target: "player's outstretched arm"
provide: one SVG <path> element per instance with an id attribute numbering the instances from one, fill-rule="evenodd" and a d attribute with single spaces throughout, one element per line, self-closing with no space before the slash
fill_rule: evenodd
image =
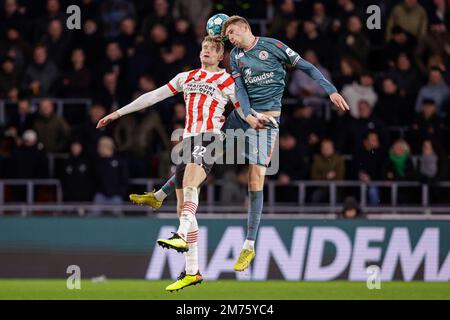
<path id="1" fill-rule="evenodd" d="M 348 111 L 349 107 L 347 103 L 343 97 L 337 92 L 337 90 L 333 84 L 331 84 L 315 66 L 309 62 L 301 58 L 295 66 L 295 67 L 309 75 L 313 79 L 318 82 L 321 87 L 326 91 L 329 96 L 331 101 L 339 108 L 344 111 Z"/>
<path id="2" fill-rule="evenodd" d="M 129 104 L 114 112 L 109 114 L 103 118 L 99 120 L 96 128 L 101 128 L 107 125 L 111 122 L 116 120 L 122 116 L 131 113 L 138 111 L 144 108 L 149 107 L 165 99 L 174 95 L 174 93 L 167 84 L 157 89 L 144 94 L 139 97 L 133 101 Z"/>

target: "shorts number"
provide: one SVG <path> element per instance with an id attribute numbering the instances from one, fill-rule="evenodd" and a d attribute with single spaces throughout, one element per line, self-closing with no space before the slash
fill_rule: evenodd
<path id="1" fill-rule="evenodd" d="M 203 157 L 205 152 L 206 152 L 206 147 L 202 146 L 194 146 L 194 152 L 193 150 L 192 154 L 197 160 L 197 157 Z"/>

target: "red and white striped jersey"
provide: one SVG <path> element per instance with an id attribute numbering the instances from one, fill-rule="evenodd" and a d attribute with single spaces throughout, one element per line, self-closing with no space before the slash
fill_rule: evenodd
<path id="1" fill-rule="evenodd" d="M 220 130 L 225 120 L 224 113 L 226 105 L 230 99 L 235 107 L 239 109 L 239 104 L 235 96 L 235 86 L 234 81 L 230 74 L 222 69 L 218 72 L 212 72 L 201 69 L 198 69 L 181 73 L 174 77 L 167 85 L 174 95 L 180 92 L 184 92 L 184 99 L 186 107 L 186 118 L 183 138 L 196 135 L 207 132 L 220 133 Z"/>

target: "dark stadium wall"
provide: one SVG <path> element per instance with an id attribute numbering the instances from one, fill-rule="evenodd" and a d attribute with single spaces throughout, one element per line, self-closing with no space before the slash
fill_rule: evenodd
<path id="1" fill-rule="evenodd" d="M 317 281 L 344 279 L 355 281 L 366 281 L 368 277 L 368 265 L 374 265 L 380 267 L 380 276 L 383 281 L 401 280 L 450 281 L 450 221 L 374 220 L 263 220 L 258 237 L 255 260 L 250 269 L 240 273 L 233 272 L 232 267 L 240 251 L 245 235 L 245 222 L 240 220 L 200 220 L 199 265 L 205 279 L 220 279 L 257 280 L 275 279 Z M 89 279 L 101 276 L 108 278 L 123 278 L 160 279 L 175 278 L 184 269 L 184 255 L 163 249 L 155 245 L 156 238 L 167 236 L 176 229 L 178 221 L 173 219 L 132 218 L 122 219 L 101 218 L 95 219 L 71 218 L 23 218 L 3 217 L 0 222 L 0 278 L 68 278 L 67 267 L 73 265 L 80 266 L 82 279 Z"/>

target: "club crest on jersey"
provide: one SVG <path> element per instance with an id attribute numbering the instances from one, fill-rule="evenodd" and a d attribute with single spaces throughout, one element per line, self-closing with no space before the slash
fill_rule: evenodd
<path id="1" fill-rule="evenodd" d="M 267 59 L 269 55 L 267 51 L 263 50 L 261 51 L 260 51 L 259 55 L 259 59 L 264 61 L 265 60 Z"/>

